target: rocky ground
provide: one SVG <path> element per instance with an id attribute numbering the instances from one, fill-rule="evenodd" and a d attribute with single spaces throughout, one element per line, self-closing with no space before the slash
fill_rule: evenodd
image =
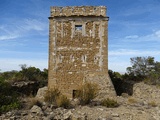
<path id="1" fill-rule="evenodd" d="M 54 106 L 49 106 L 45 104 L 42 104 L 44 105 L 40 107 L 36 105 L 35 105 L 30 109 L 16 110 L 5 113 L 0 116 L 0 120 L 160 120 L 160 89 L 155 86 L 146 85 L 142 83 L 138 83 L 134 85 L 133 90 L 133 95 L 131 96 L 126 95 L 128 94 L 122 94 L 122 96 L 118 96 L 114 98 L 120 105 L 119 107 L 113 108 L 109 108 L 102 106 L 88 106 L 77 106 L 73 108 L 69 109 L 59 108 L 54 108 Z"/>

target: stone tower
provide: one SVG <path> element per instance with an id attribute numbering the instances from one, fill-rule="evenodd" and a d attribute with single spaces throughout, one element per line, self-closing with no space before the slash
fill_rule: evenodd
<path id="1" fill-rule="evenodd" d="M 99 94 L 99 98 L 107 96 L 115 96 L 114 88 L 108 74 L 108 22 L 109 18 L 106 15 L 106 6 L 75 6 L 73 7 L 51 7 L 51 15 L 49 18 L 49 65 L 48 88 L 50 89 L 57 88 L 65 95 L 69 98 L 73 98 L 76 91 L 79 87 L 87 81 L 89 82 L 93 82 L 99 85 L 100 90 Z"/>

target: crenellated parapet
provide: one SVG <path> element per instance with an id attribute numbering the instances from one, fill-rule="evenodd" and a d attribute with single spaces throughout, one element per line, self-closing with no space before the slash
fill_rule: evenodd
<path id="1" fill-rule="evenodd" d="M 104 6 L 69 6 L 65 7 L 51 7 L 51 17 L 62 16 L 68 17 L 71 16 L 101 16 L 106 17 L 106 7 Z"/>

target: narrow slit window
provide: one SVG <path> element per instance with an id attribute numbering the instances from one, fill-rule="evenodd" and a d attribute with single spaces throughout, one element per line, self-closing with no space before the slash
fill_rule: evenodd
<path id="1" fill-rule="evenodd" d="M 82 55 L 82 62 L 85 63 L 87 58 L 87 56 L 86 55 Z"/>
<path id="2" fill-rule="evenodd" d="M 98 57 L 96 55 L 94 58 L 94 59 L 95 64 L 98 60 Z"/>
<path id="3" fill-rule="evenodd" d="M 75 25 L 75 30 L 82 31 L 82 25 Z"/>

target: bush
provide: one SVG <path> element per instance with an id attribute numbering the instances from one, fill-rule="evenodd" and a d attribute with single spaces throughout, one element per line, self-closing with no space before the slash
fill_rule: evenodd
<path id="1" fill-rule="evenodd" d="M 71 103 L 70 102 L 68 98 L 67 100 L 67 97 L 61 94 L 59 90 L 56 88 L 52 90 L 49 90 L 47 91 L 44 99 L 45 101 L 46 102 L 50 104 L 56 105 L 58 107 L 62 107 L 66 108 L 70 107 Z"/>
<path id="2" fill-rule="evenodd" d="M 17 101 L 13 102 L 11 102 L 11 103 L 6 105 L 2 105 L 0 108 L 0 113 L 10 111 L 11 110 L 20 108 L 20 103 Z"/>
<path id="3" fill-rule="evenodd" d="M 97 96 L 98 92 L 98 85 L 94 83 L 85 83 L 85 84 L 81 86 L 83 87 L 79 87 L 81 88 L 77 91 L 76 96 L 76 97 L 80 99 L 80 104 L 83 105 L 88 104 Z"/>
<path id="4" fill-rule="evenodd" d="M 51 104 L 55 104 L 56 100 L 60 95 L 61 94 L 59 90 L 56 88 L 52 89 L 54 90 L 48 90 L 46 93 L 45 98 L 44 96 L 44 101 L 50 103 Z"/>
<path id="5" fill-rule="evenodd" d="M 71 105 L 70 100 L 69 102 L 69 98 L 68 100 L 67 97 L 63 95 L 62 95 L 58 97 L 56 101 L 58 107 L 60 107 L 69 108 Z"/>
<path id="6" fill-rule="evenodd" d="M 106 98 L 108 99 L 105 99 L 101 101 L 101 105 L 104 106 L 111 108 L 118 107 L 120 105 L 117 103 L 118 102 L 112 99 Z"/>
<path id="7" fill-rule="evenodd" d="M 160 76 L 159 72 L 157 72 L 153 71 L 155 72 L 150 72 L 150 73 L 146 78 L 145 80 L 144 78 L 144 83 L 151 85 L 160 85 Z"/>
<path id="8" fill-rule="evenodd" d="M 15 109 L 20 108 L 21 104 L 20 106 L 20 101 L 18 99 L 15 95 L 11 96 L 9 96 L 1 95 L 0 104 L 0 113 L 9 111 Z"/>
<path id="9" fill-rule="evenodd" d="M 13 90 L 10 85 L 10 84 L 4 81 L 0 81 L 0 113 L 9 111 L 20 107 L 20 103 L 18 97 L 18 95 L 15 90 L 14 92 Z"/>

